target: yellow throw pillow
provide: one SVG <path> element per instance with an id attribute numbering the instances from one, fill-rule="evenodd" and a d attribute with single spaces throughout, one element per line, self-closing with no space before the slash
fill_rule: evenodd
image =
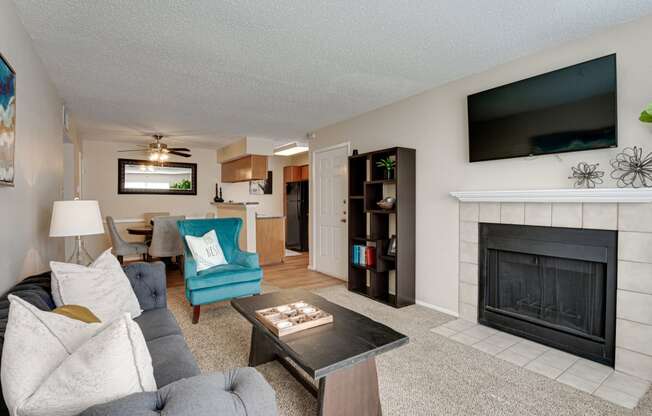
<path id="1" fill-rule="evenodd" d="M 69 318 L 78 320 L 87 323 L 101 323 L 97 316 L 87 308 L 83 306 L 79 305 L 65 305 L 54 309 L 52 312 L 65 316 Z"/>

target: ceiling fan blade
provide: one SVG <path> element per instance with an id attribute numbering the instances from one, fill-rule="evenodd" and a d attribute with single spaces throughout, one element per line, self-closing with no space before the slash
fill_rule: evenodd
<path id="1" fill-rule="evenodd" d="M 170 151 L 175 151 L 190 152 L 190 149 L 186 148 L 174 148 L 168 147 L 167 149 Z"/>
<path id="2" fill-rule="evenodd" d="M 169 151 L 169 153 L 175 155 L 183 157 L 191 157 L 191 155 L 186 153 L 183 153 L 175 151 Z"/>

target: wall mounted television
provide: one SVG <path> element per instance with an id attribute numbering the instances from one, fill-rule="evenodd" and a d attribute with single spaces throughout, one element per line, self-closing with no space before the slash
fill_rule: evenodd
<path id="1" fill-rule="evenodd" d="M 585 62 L 467 96 L 469 139 L 469 154 L 471 162 L 606 148 L 617 146 L 617 99 L 616 54 Z"/>

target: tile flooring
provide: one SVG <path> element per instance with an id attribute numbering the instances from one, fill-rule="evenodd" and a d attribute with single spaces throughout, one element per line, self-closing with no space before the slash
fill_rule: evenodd
<path id="1" fill-rule="evenodd" d="M 634 408 L 650 386 L 649 382 L 615 371 L 609 367 L 503 332 L 462 319 L 457 319 L 435 328 L 431 331 L 455 341 L 471 346 L 486 353 L 591 394 L 627 408 Z"/>

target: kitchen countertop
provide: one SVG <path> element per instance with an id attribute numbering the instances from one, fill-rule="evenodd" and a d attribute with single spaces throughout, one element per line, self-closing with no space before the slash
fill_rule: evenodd
<path id="1" fill-rule="evenodd" d="M 274 215 L 257 215 L 256 219 L 258 220 L 275 219 L 281 219 L 285 218 L 284 216 Z"/>
<path id="2" fill-rule="evenodd" d="M 256 202 L 240 202 L 230 201 L 226 201 L 224 202 L 211 202 L 211 204 L 219 207 L 220 206 L 246 206 L 257 205 L 260 203 Z"/>

